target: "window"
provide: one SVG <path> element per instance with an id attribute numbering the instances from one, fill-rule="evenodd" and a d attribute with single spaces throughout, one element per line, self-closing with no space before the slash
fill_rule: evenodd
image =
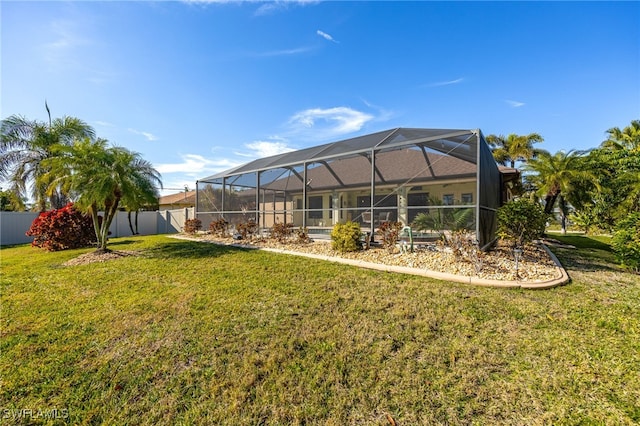
<path id="1" fill-rule="evenodd" d="M 454 203 L 454 194 L 444 194 L 443 197 L 443 205 L 448 206 L 453 205 Z"/>
<path id="2" fill-rule="evenodd" d="M 309 203 L 308 206 L 309 211 L 307 216 L 311 219 L 322 219 L 323 215 L 323 196 L 312 196 L 308 198 Z"/>
<path id="3" fill-rule="evenodd" d="M 425 211 L 424 207 L 429 204 L 429 193 L 423 192 L 417 192 L 415 193 L 409 193 L 407 198 L 408 204 L 408 222 L 411 223 L 415 218 L 418 214 Z"/>
<path id="4" fill-rule="evenodd" d="M 471 193 L 463 193 L 461 196 L 461 200 L 462 204 L 472 204 L 473 202 L 473 194 Z"/>

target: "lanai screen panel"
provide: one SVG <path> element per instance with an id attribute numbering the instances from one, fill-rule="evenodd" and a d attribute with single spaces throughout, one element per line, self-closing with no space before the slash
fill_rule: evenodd
<path id="1" fill-rule="evenodd" d="M 197 196 L 197 202 L 196 206 L 197 218 L 201 220 L 203 229 L 208 229 L 211 222 L 219 219 L 223 217 L 222 213 L 223 209 L 223 194 L 222 179 L 218 180 L 213 180 L 209 182 L 198 182 L 196 186 Z"/>
<path id="2" fill-rule="evenodd" d="M 488 148 L 481 138 L 479 131 L 442 129 L 418 129 L 398 128 L 256 160 L 231 170 L 201 180 L 198 184 L 199 194 L 198 211 L 207 211 L 220 205 L 212 202 L 205 192 L 208 182 L 218 189 L 224 180 L 224 206 L 222 210 L 225 215 L 241 215 L 244 219 L 252 214 L 266 226 L 265 214 L 284 220 L 309 217 L 310 203 L 326 211 L 317 222 L 327 224 L 327 216 L 334 220 L 353 220 L 366 210 L 391 210 L 389 219 L 400 219 L 409 224 L 421 210 L 438 208 L 451 209 L 460 207 L 477 209 L 473 217 L 481 217 L 476 226 L 478 238 L 483 243 L 489 242 L 495 233 L 495 210 L 499 202 L 499 173 Z M 317 211 L 310 216 L 321 216 Z"/>
<path id="3" fill-rule="evenodd" d="M 265 170 L 260 173 L 260 192 L 258 208 L 259 208 L 260 225 L 264 228 L 269 228 L 278 223 L 294 223 L 294 215 L 298 209 L 295 201 L 295 197 L 302 193 L 304 168 L 302 165 L 297 166 L 283 167 Z"/>
<path id="4" fill-rule="evenodd" d="M 479 224 L 477 233 L 480 246 L 483 247 L 493 242 L 495 238 L 497 226 L 496 210 L 500 207 L 501 179 L 499 170 L 492 154 L 481 133 L 479 133 L 479 138 L 482 142 L 479 146 L 479 208 L 478 216 Z"/>

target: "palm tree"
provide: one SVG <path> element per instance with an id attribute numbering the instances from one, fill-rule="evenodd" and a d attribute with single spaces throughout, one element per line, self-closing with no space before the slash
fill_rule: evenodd
<path id="1" fill-rule="evenodd" d="M 545 151 L 540 151 L 536 158 L 530 160 L 525 166 L 525 170 L 534 173 L 528 178 L 537 190 L 538 194 L 545 198 L 545 213 L 551 213 L 557 201 L 561 216 L 562 231 L 566 234 L 566 219 L 568 212 L 567 198 L 571 196 L 575 182 L 592 181 L 597 187 L 596 177 L 591 171 L 585 170 L 580 167 L 584 152 L 572 150 L 568 152 L 560 151 L 553 155 Z"/>
<path id="2" fill-rule="evenodd" d="M 601 147 L 614 151 L 625 150 L 633 152 L 640 152 L 640 120 L 632 120 L 630 125 L 626 127 L 622 130 L 618 127 L 614 127 L 608 130 L 609 138 L 602 143 Z"/>
<path id="3" fill-rule="evenodd" d="M 52 157 L 56 145 L 69 145 L 77 138 L 95 138 L 95 132 L 93 128 L 78 118 L 70 117 L 57 118 L 52 121 L 49 113 L 49 122 L 47 123 L 27 119 L 18 115 L 13 115 L 1 121 L 0 138 L 0 178 L 8 181 L 10 185 L 9 190 L 15 194 L 17 199 L 21 199 L 26 196 L 31 196 L 40 212 L 47 209 L 47 202 L 54 208 L 61 208 L 67 203 L 67 194 L 61 191 L 50 191 L 49 199 L 44 195 L 48 185 L 40 177 L 48 172 L 41 162 L 46 159 Z"/>
<path id="4" fill-rule="evenodd" d="M 630 125 L 621 130 L 617 127 L 612 128 L 607 131 L 609 138 L 601 144 L 601 149 L 608 162 L 614 166 L 614 184 L 619 194 L 624 194 L 623 201 L 620 206 L 627 211 L 640 211 L 640 120 L 633 120 Z"/>
<path id="5" fill-rule="evenodd" d="M 544 142 L 542 136 L 536 133 L 525 135 L 509 134 L 506 138 L 502 135 L 488 135 L 486 139 L 492 150 L 493 156 L 498 163 L 505 166 L 510 165 L 511 168 L 515 168 L 516 161 L 524 162 L 536 157 L 539 151 L 533 147 L 534 143 Z"/>
<path id="6" fill-rule="evenodd" d="M 137 206 L 143 200 L 157 199 L 157 188 L 162 186 L 160 174 L 154 169 L 150 163 L 142 159 L 139 154 L 120 147 L 107 147 L 107 141 L 103 139 L 93 140 L 87 138 L 76 142 L 70 146 L 59 146 L 59 154 L 44 162 L 50 169 L 49 173 L 42 176 L 42 180 L 48 183 L 48 190 L 52 191 L 59 187 L 68 192 L 74 200 L 77 208 L 89 214 L 92 218 L 98 244 L 98 251 L 108 251 L 107 246 L 109 228 L 120 206 Z M 104 219 L 99 218 L 99 211 L 104 211 Z"/>

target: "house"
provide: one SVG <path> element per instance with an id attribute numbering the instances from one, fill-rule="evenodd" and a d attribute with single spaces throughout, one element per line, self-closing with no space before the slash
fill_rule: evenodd
<path id="1" fill-rule="evenodd" d="M 379 223 L 389 220 L 401 222 L 409 227 L 420 212 L 431 216 L 466 217 L 463 227 L 474 233 L 481 247 L 488 247 L 495 241 L 496 225 L 496 210 L 505 200 L 502 175 L 480 130 L 397 128 L 255 160 L 230 170 L 198 180 L 196 192 L 196 214 L 205 227 L 212 221 L 223 217 L 233 225 L 250 219 L 256 221 L 261 229 L 267 229 L 279 222 L 309 228 L 310 234 L 328 234 L 335 223 L 349 221 L 359 222 L 364 232 L 373 234 Z"/>
<path id="2" fill-rule="evenodd" d="M 179 193 L 163 196 L 158 198 L 159 210 L 170 210 L 184 208 L 190 208 L 195 206 L 196 198 L 196 190 L 190 191 L 183 191 Z"/>

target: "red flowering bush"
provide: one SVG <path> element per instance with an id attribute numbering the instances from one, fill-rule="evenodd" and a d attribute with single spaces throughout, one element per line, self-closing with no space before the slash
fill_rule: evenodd
<path id="1" fill-rule="evenodd" d="M 33 221 L 30 228 L 26 233 L 27 236 L 34 236 L 32 246 L 40 247 L 48 251 L 53 251 L 90 246 L 91 244 L 96 242 L 96 237 L 91 218 L 83 214 L 74 208 L 72 203 L 68 203 L 64 208 L 43 212 Z"/>

